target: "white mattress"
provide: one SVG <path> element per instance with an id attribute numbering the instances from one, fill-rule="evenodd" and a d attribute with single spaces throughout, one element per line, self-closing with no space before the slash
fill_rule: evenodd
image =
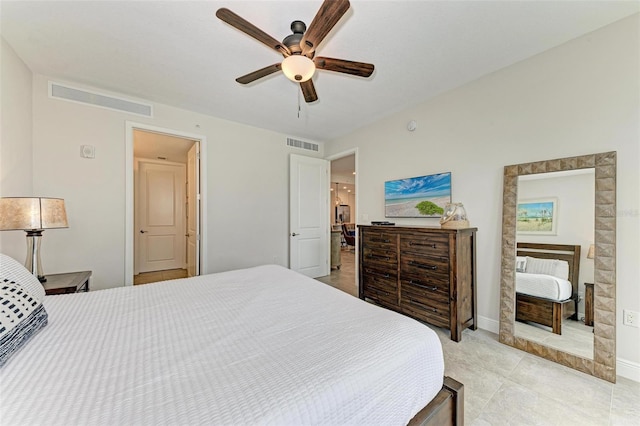
<path id="1" fill-rule="evenodd" d="M 572 285 L 570 281 L 550 275 L 526 273 L 516 272 L 516 292 L 558 301 L 563 301 L 572 297 Z"/>
<path id="2" fill-rule="evenodd" d="M 47 296 L 44 303 L 49 315 L 49 324 L 0 370 L 0 418 L 2 424 L 94 425 L 99 424 L 264 424 L 291 425 L 314 424 L 405 424 L 441 390 L 444 366 L 440 341 L 434 332 L 417 321 L 367 303 L 321 283 L 281 267 L 271 265 L 156 284 L 58 296 Z"/>

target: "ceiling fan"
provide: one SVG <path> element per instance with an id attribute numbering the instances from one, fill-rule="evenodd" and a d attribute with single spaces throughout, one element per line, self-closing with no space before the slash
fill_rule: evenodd
<path id="1" fill-rule="evenodd" d="M 281 70 L 291 80 L 299 83 L 306 102 L 315 102 L 318 98 L 312 79 L 316 69 L 338 72 L 363 77 L 369 77 L 375 68 L 373 64 L 345 60 L 325 57 L 315 57 L 317 47 L 350 7 L 349 0 L 325 0 L 308 28 L 304 22 L 296 20 L 291 25 L 292 34 L 286 37 L 280 42 L 233 12 L 226 8 L 219 8 L 215 14 L 218 18 L 280 53 L 286 58 L 281 62 L 271 65 L 235 79 L 238 83 L 247 84 Z"/>

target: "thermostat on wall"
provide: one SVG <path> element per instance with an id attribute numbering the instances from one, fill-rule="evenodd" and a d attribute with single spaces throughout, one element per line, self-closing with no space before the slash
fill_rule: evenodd
<path id="1" fill-rule="evenodd" d="M 82 158 L 91 158 L 91 159 L 95 158 L 95 147 L 90 145 L 81 145 L 81 149 L 80 154 Z"/>

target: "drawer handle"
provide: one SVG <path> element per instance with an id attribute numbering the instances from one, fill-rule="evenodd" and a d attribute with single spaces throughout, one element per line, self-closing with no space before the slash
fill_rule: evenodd
<path id="1" fill-rule="evenodd" d="M 369 274 L 385 278 L 390 278 L 390 274 L 386 273 L 385 274 L 370 270 L 367 269 L 366 272 Z"/>
<path id="2" fill-rule="evenodd" d="M 437 313 L 438 311 L 436 308 L 430 307 L 419 302 L 412 300 L 414 299 L 409 299 L 410 304 L 412 304 L 420 307 L 426 310 L 433 311 L 431 312 Z"/>
<path id="3" fill-rule="evenodd" d="M 367 257 L 371 259 L 375 259 L 390 260 L 390 258 L 389 256 L 377 255 L 369 254 Z"/>
<path id="4" fill-rule="evenodd" d="M 417 283 L 410 279 L 409 284 L 428 290 L 432 291 L 436 291 L 438 287 L 434 286 L 428 286 L 418 283 Z"/>
<path id="5" fill-rule="evenodd" d="M 369 289 L 376 295 L 383 295 L 388 296 L 391 295 L 387 292 L 375 289 Z"/>
<path id="6" fill-rule="evenodd" d="M 419 246 L 430 247 L 436 250 L 437 246 L 435 243 L 427 243 L 427 244 L 411 241 L 409 242 L 409 246 Z"/>
<path id="7" fill-rule="evenodd" d="M 437 270 L 437 266 L 433 265 L 427 265 L 412 261 L 409 261 L 408 263 L 409 265 L 424 269 L 435 270 Z"/>

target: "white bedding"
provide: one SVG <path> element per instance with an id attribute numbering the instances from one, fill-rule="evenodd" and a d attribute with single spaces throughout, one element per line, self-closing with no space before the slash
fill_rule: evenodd
<path id="1" fill-rule="evenodd" d="M 572 284 L 567 280 L 550 275 L 529 273 L 516 272 L 516 292 L 558 301 L 563 301 L 569 299 L 572 295 Z"/>
<path id="2" fill-rule="evenodd" d="M 417 321 L 370 304 L 281 267 L 271 265 L 168 282 L 85 293 L 46 297 L 44 303 L 50 323 L 0 370 L 0 423 L 9 425 L 38 424 L 58 425 L 135 424 L 262 424 L 291 425 L 314 424 L 405 424 L 441 390 L 444 366 L 440 341 L 434 332 Z"/>

